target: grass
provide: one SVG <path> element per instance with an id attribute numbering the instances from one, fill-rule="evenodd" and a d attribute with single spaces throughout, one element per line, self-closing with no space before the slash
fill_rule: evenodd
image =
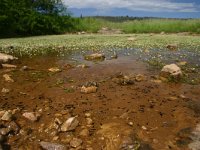
<path id="1" fill-rule="evenodd" d="M 111 29 L 119 29 L 123 31 L 125 33 L 158 33 L 163 32 L 170 33 L 187 32 L 196 33 L 200 33 L 200 19 L 190 19 L 186 20 L 174 19 L 153 19 L 133 20 L 129 20 L 118 22 L 114 22 L 99 18 L 84 18 L 80 20 L 80 24 L 76 25 L 78 30 L 82 30 L 88 32 L 95 33 L 99 31 L 102 27 L 107 27 Z"/>

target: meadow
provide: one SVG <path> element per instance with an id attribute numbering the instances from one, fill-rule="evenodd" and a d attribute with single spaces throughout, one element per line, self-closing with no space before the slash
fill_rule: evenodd
<path id="1" fill-rule="evenodd" d="M 196 33 L 200 33 L 200 19 L 164 19 L 152 18 L 154 19 L 149 18 L 143 19 L 145 18 L 132 19 L 114 18 L 108 19 L 110 18 L 104 18 L 98 17 L 100 18 L 91 17 L 88 17 L 80 19 L 80 23 L 76 25 L 77 30 L 81 30 L 94 33 L 98 32 L 101 28 L 106 27 L 110 28 L 111 29 L 120 29 L 122 32 L 127 33 L 161 33 L 159 32 L 172 33 L 187 32 Z"/>

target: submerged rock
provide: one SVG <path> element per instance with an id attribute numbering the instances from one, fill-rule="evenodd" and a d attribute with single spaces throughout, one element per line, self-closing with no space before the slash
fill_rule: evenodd
<path id="1" fill-rule="evenodd" d="M 22 114 L 24 115 L 23 116 L 27 119 L 34 122 L 37 121 L 38 121 L 38 120 L 41 115 L 39 113 L 33 112 L 26 112 Z"/>
<path id="2" fill-rule="evenodd" d="M 179 77 L 182 76 L 182 72 L 180 68 L 181 67 L 179 67 L 175 64 L 169 64 L 171 65 L 167 65 L 162 68 L 161 72 L 161 76 L 164 77 L 171 76 L 175 77 Z"/>
<path id="3" fill-rule="evenodd" d="M 68 148 L 64 145 L 55 143 L 45 142 L 40 142 L 40 146 L 45 150 L 67 150 Z"/>
<path id="4" fill-rule="evenodd" d="M 6 54 L 2 53 L 0 53 L 0 63 L 4 63 L 14 60 L 19 59 L 15 57 L 14 57 L 11 55 Z"/>
<path id="5" fill-rule="evenodd" d="M 79 122 L 76 117 L 72 117 L 68 119 L 61 125 L 61 131 L 63 132 L 75 130 L 76 128 L 79 124 Z"/>
<path id="6" fill-rule="evenodd" d="M 100 53 L 93 53 L 95 54 L 87 55 L 84 57 L 86 61 L 87 60 L 104 60 L 105 59 L 105 55 Z"/>

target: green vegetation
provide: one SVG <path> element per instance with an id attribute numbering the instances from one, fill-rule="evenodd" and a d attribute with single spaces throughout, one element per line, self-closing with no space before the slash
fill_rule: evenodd
<path id="1" fill-rule="evenodd" d="M 76 19 L 70 17 L 70 16 L 62 2 L 62 0 L 1 0 L 0 3 L 0 36 L 3 37 L 23 36 L 51 34 L 56 34 L 65 32 L 69 32 L 73 30 L 74 30 L 74 23 L 76 23 Z"/>
<path id="2" fill-rule="evenodd" d="M 0 52 L 10 53 L 10 54 L 14 53 L 19 56 L 29 55 L 30 56 L 50 54 L 51 53 L 56 54 L 63 55 L 67 52 L 73 51 L 88 50 L 105 50 L 103 49 L 110 50 L 114 49 L 135 48 L 139 48 L 143 50 L 148 49 L 161 49 L 166 48 L 166 45 L 173 43 L 177 44 L 179 48 L 185 48 L 193 50 L 200 52 L 200 41 L 198 36 L 180 36 L 176 34 L 167 35 L 155 34 L 154 35 L 148 34 L 124 34 L 106 35 L 94 34 L 88 35 L 90 34 L 82 35 L 69 34 L 65 35 L 40 36 L 24 38 L 0 39 Z M 135 40 L 130 42 L 129 37 L 133 37 Z"/>
<path id="3" fill-rule="evenodd" d="M 82 18 L 79 24 L 77 24 L 77 29 L 89 32 L 93 32 L 93 33 L 97 32 L 103 27 L 107 27 L 111 29 L 119 29 L 123 31 L 125 33 L 158 33 L 163 32 L 170 33 L 187 32 L 196 33 L 200 33 L 200 19 L 154 19 L 148 19 L 150 18 L 144 19 L 126 20 L 122 18 L 119 18 L 118 21 L 113 21 L 103 18 L 97 18 L 89 17 L 87 18 Z"/>

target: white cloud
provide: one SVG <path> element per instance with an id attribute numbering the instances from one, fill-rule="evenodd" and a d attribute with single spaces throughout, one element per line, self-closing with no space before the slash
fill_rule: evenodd
<path id="1" fill-rule="evenodd" d="M 188 3 L 184 3 L 172 2 L 172 0 L 63 0 L 66 5 L 70 8 L 79 8 L 77 9 L 86 8 L 94 8 L 98 10 L 109 10 L 119 8 L 123 8 L 131 10 L 153 11 L 156 12 L 164 11 L 169 12 L 198 12 L 200 7 L 198 6 L 196 6 L 196 4 L 192 2 Z"/>

